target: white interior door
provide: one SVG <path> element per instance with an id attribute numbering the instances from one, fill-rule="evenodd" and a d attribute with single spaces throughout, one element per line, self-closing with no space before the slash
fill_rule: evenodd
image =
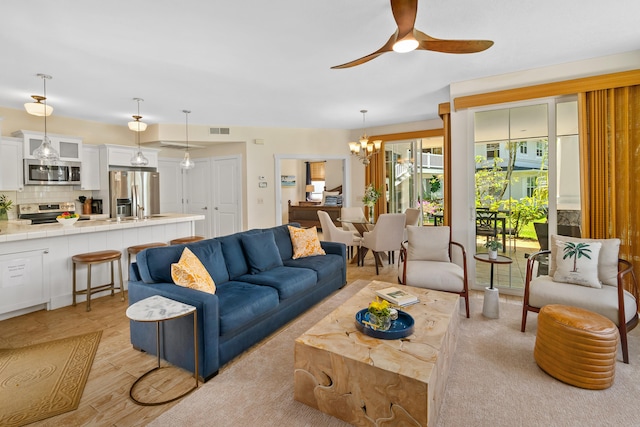
<path id="1" fill-rule="evenodd" d="M 160 175 L 160 213 L 183 213 L 184 196 L 183 193 L 183 171 L 179 165 L 180 159 L 159 159 L 158 164 L 158 171 Z"/>
<path id="2" fill-rule="evenodd" d="M 205 215 L 204 221 L 195 221 L 195 234 L 208 238 L 213 238 L 211 224 L 211 209 L 209 208 L 211 204 L 211 159 L 194 159 L 195 167 L 187 172 L 187 179 L 188 185 L 186 186 L 187 200 L 186 205 L 188 213 Z"/>
<path id="3" fill-rule="evenodd" d="M 212 172 L 213 178 L 212 187 L 213 191 L 212 198 L 213 202 L 212 221 L 212 225 L 215 237 L 232 234 L 241 230 L 241 208 L 240 204 L 241 198 L 242 181 L 241 174 L 241 162 L 238 156 L 230 157 L 218 157 L 212 159 Z"/>

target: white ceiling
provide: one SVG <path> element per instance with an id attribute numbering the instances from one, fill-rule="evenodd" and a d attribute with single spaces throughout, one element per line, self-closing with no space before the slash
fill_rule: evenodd
<path id="1" fill-rule="evenodd" d="M 193 110 L 188 122 L 205 125 L 356 129 L 362 127 L 361 109 L 368 109 L 367 127 L 437 118 L 437 104 L 447 101 L 449 83 L 635 50 L 640 47 L 640 0 L 547 0 L 525 1 L 503 0 L 419 0 L 416 28 L 436 38 L 493 40 L 496 44 L 485 52 L 463 55 L 416 51 L 405 54 L 387 53 L 372 61 L 350 69 L 330 70 L 331 66 L 341 64 L 377 50 L 396 29 L 388 0 L 133 0 L 1 0 L 0 5 L 1 26 L 0 105 L 20 109 L 32 94 L 42 94 L 42 81 L 34 75 L 44 73 L 54 76 L 47 84 L 48 97 L 56 115 L 124 125 L 137 110 L 133 97 L 142 97 L 141 114 L 147 123 L 184 123 L 183 109 Z"/>

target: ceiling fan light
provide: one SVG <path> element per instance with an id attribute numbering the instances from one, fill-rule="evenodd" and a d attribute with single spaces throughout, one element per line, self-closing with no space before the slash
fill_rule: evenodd
<path id="1" fill-rule="evenodd" d="M 400 53 L 406 53 L 415 50 L 419 46 L 419 42 L 413 37 L 409 37 L 402 40 L 397 41 L 393 46 L 393 51 Z"/>
<path id="2" fill-rule="evenodd" d="M 36 95 L 32 95 L 32 97 L 36 102 L 25 103 L 24 106 L 28 114 L 41 117 L 44 116 L 49 116 L 53 113 L 53 108 L 49 105 L 40 102 L 46 99 L 44 97 Z"/>

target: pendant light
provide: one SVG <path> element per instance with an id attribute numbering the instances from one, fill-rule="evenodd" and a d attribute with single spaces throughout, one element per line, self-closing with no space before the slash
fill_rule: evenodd
<path id="1" fill-rule="evenodd" d="M 36 101 L 34 102 L 25 103 L 24 106 L 27 112 L 32 115 L 39 116 L 48 116 L 52 114 L 53 108 L 49 105 L 46 104 L 46 80 L 45 83 L 45 96 L 35 95 L 30 96 Z M 53 78 L 51 76 L 43 74 L 37 74 L 38 77 L 40 77 L 44 80 Z"/>
<path id="2" fill-rule="evenodd" d="M 186 143 L 186 149 L 183 160 L 180 162 L 180 166 L 182 169 L 189 170 L 194 168 L 195 164 L 190 158 L 189 148 L 188 133 L 188 114 L 192 113 L 190 110 L 182 110 L 185 115 L 185 119 L 186 127 L 185 125 Z"/>
<path id="3" fill-rule="evenodd" d="M 43 74 L 37 74 L 37 76 L 43 79 L 43 96 L 31 96 L 38 101 L 43 101 L 42 105 L 38 102 L 25 104 L 25 108 L 30 112 L 30 108 L 26 105 L 35 104 L 39 104 L 44 107 L 37 107 L 31 108 L 32 114 L 44 117 L 44 136 L 41 145 L 33 151 L 32 155 L 37 159 L 44 162 L 55 162 L 59 160 L 59 154 L 53 147 L 47 133 L 47 116 L 50 115 L 53 109 L 46 104 L 46 81 L 53 78 L 52 76 Z M 39 112 L 42 114 L 35 114 Z"/>
<path id="4" fill-rule="evenodd" d="M 133 100 L 137 102 L 137 115 L 132 116 L 134 119 L 135 126 L 132 126 L 131 122 L 128 123 L 130 129 L 136 132 L 138 150 L 136 154 L 132 157 L 130 161 L 132 166 L 144 166 L 148 165 L 149 161 L 143 154 L 141 150 L 140 143 L 140 132 L 144 131 L 147 125 L 140 121 L 141 118 L 140 113 L 140 102 L 145 100 L 138 98 L 133 98 Z"/>

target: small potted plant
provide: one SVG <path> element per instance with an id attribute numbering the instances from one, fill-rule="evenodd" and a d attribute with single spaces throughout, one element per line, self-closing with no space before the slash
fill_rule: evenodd
<path id="1" fill-rule="evenodd" d="M 486 243 L 484 245 L 488 250 L 488 255 L 490 259 L 497 259 L 497 254 L 498 250 L 502 249 L 503 247 L 502 243 L 494 238 L 492 239 L 488 239 Z"/>
<path id="2" fill-rule="evenodd" d="M 0 194 L 0 220 L 4 220 L 4 221 L 8 220 L 8 211 L 12 209 L 12 204 L 13 204 L 12 200 L 8 199 L 3 193 L 1 196 Z"/>

